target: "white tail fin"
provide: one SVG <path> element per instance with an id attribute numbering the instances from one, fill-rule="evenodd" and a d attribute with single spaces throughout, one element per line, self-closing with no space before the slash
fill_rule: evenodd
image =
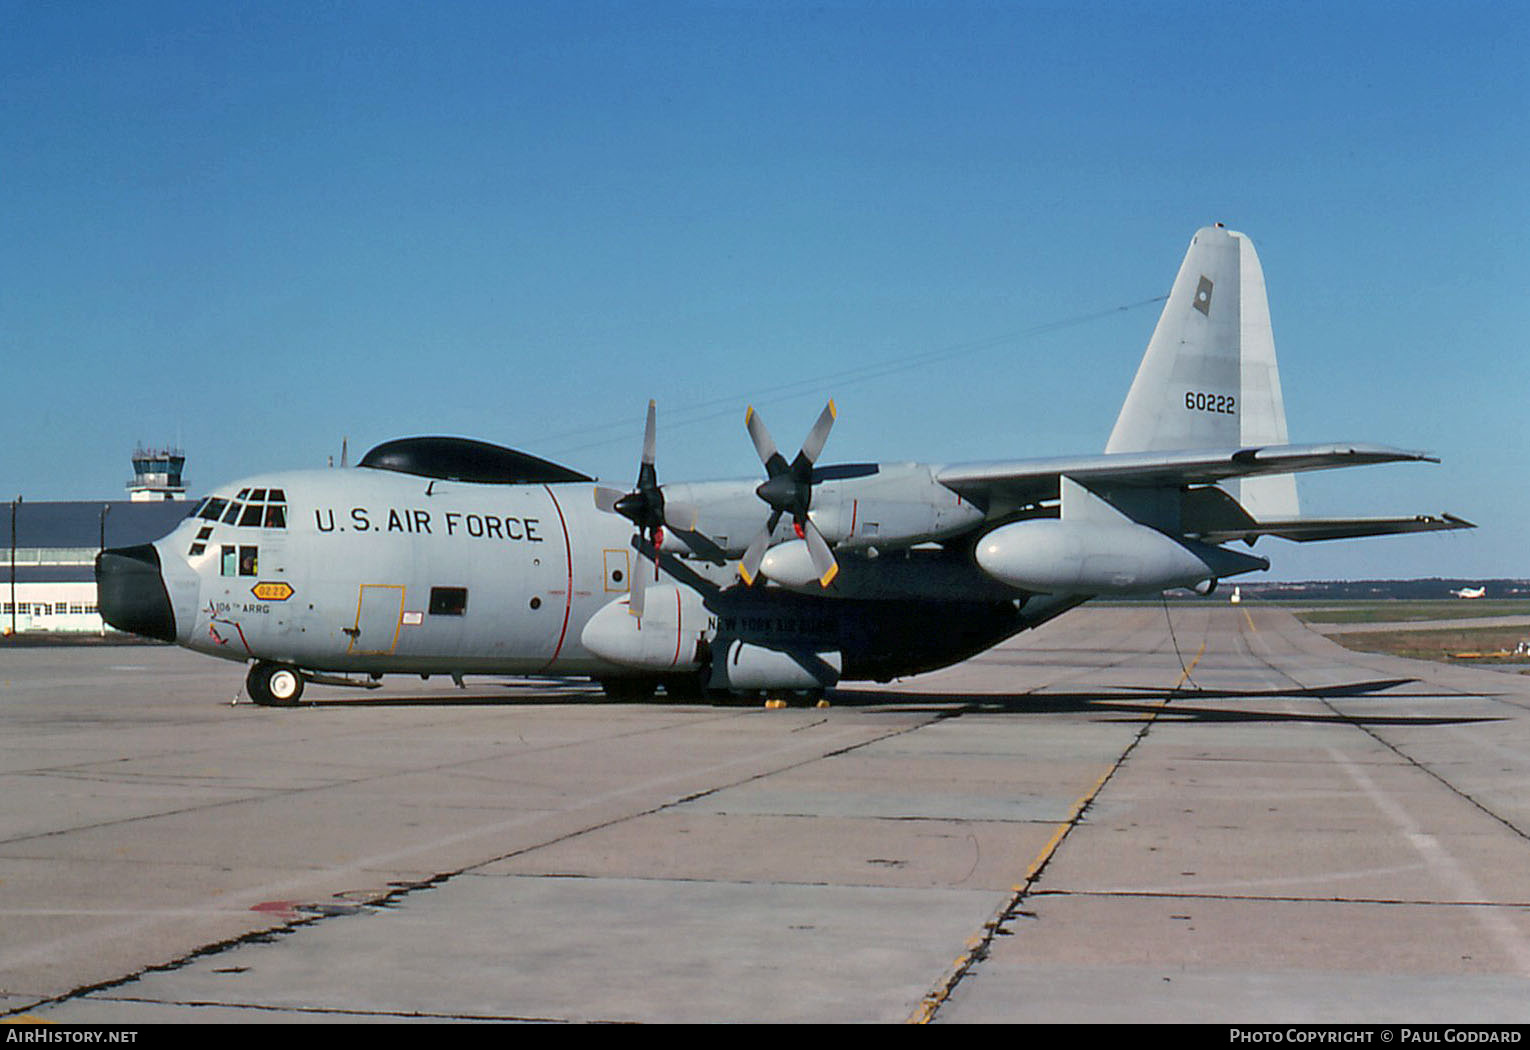
<path id="1" fill-rule="evenodd" d="M 1107 453 L 1280 445 L 1289 443 L 1263 273 L 1251 241 L 1245 236 L 1218 226 L 1203 228 L 1195 233 L 1106 447 Z M 1298 516 L 1294 475 L 1281 475 L 1242 480 L 1237 498 L 1255 519 L 1263 520 Z"/>

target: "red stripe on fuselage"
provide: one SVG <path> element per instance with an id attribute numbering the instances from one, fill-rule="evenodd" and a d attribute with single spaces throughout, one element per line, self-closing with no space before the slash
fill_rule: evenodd
<path id="1" fill-rule="evenodd" d="M 675 590 L 676 616 L 676 645 L 675 654 L 671 666 L 673 667 L 677 665 L 679 661 L 683 635 L 681 620 L 681 598 L 678 587 Z"/>
<path id="2" fill-rule="evenodd" d="M 574 593 L 571 543 L 565 518 L 561 507 L 551 487 L 544 485 L 558 515 L 565 545 L 566 582 L 565 595 L 565 607 L 562 626 L 555 650 L 548 662 L 541 670 L 548 670 L 557 660 L 566 637 L 570 618 L 572 601 Z"/>

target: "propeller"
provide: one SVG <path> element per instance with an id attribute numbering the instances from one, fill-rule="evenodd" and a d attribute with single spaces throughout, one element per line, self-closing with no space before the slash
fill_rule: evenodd
<path id="1" fill-rule="evenodd" d="M 769 476 L 755 491 L 773 509 L 764 528 L 749 545 L 737 568 L 746 585 L 753 585 L 775 529 L 784 514 L 791 513 L 796 534 L 805 541 L 821 586 L 827 587 L 838 573 L 839 566 L 826 541 L 809 516 L 814 464 L 821 453 L 837 414 L 831 399 L 808 434 L 797 456 L 790 462 L 780 453 L 759 415 L 750 407 L 746 414 L 746 427 Z"/>
<path id="2" fill-rule="evenodd" d="M 682 531 L 694 529 L 698 512 L 688 504 L 667 503 L 657 479 L 655 463 L 656 431 L 656 402 L 649 400 L 642 454 L 636 485 L 632 491 L 626 493 L 603 486 L 596 486 L 594 497 L 597 509 L 625 517 L 635 525 L 643 542 L 638 545 L 639 561 L 647 560 L 649 566 L 640 565 L 630 585 L 629 612 L 641 618 L 651 568 L 652 581 L 658 581 L 658 551 L 662 541 L 665 524 Z"/>

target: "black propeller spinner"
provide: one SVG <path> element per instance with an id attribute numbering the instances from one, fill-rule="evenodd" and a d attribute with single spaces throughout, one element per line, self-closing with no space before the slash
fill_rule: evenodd
<path id="1" fill-rule="evenodd" d="M 655 451 L 655 402 L 651 400 L 649 405 L 642 458 L 635 489 L 615 500 L 612 509 L 633 522 L 645 539 L 655 546 L 662 541 L 662 530 L 664 523 L 664 496 L 656 480 Z"/>
<path id="2" fill-rule="evenodd" d="M 646 420 L 642 456 L 635 488 L 627 493 L 600 486 L 595 488 L 594 499 L 598 509 L 619 514 L 633 522 L 639 533 L 639 564 L 629 587 L 629 610 L 634 616 L 642 617 L 647 584 L 658 581 L 658 550 L 662 543 L 665 524 L 682 529 L 694 528 L 696 510 L 685 505 L 668 505 L 657 481 L 655 461 L 656 431 L 656 402 L 650 399 Z"/>
<path id="3" fill-rule="evenodd" d="M 821 586 L 828 587 L 840 569 L 826 541 L 809 516 L 815 462 L 821 453 L 837 414 L 831 399 L 807 436 L 797 456 L 790 462 L 779 452 L 763 422 L 751 406 L 746 413 L 746 427 L 768 474 L 767 479 L 755 491 L 773 510 L 763 530 L 751 543 L 739 565 L 740 576 L 747 585 L 753 585 L 775 528 L 784 514 L 791 514 L 797 535 L 805 541 Z"/>

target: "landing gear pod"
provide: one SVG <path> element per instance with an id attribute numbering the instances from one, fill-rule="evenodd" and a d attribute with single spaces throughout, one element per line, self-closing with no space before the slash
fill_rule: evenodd
<path id="1" fill-rule="evenodd" d="M 836 685 L 843 667 L 841 655 L 838 651 L 823 652 L 775 650 L 736 639 L 728 648 L 724 671 L 727 687 L 737 691 L 758 690 L 820 690 Z M 713 667 L 713 684 L 718 685 L 717 668 Z"/>
<path id="2" fill-rule="evenodd" d="M 711 618 L 699 594 L 690 588 L 670 583 L 648 585 L 641 616 L 631 614 L 628 599 L 619 599 L 606 605 L 591 618 L 580 636 L 584 647 L 600 658 L 625 667 L 654 671 L 682 671 L 699 669 L 707 656 L 706 640 L 711 629 Z"/>

